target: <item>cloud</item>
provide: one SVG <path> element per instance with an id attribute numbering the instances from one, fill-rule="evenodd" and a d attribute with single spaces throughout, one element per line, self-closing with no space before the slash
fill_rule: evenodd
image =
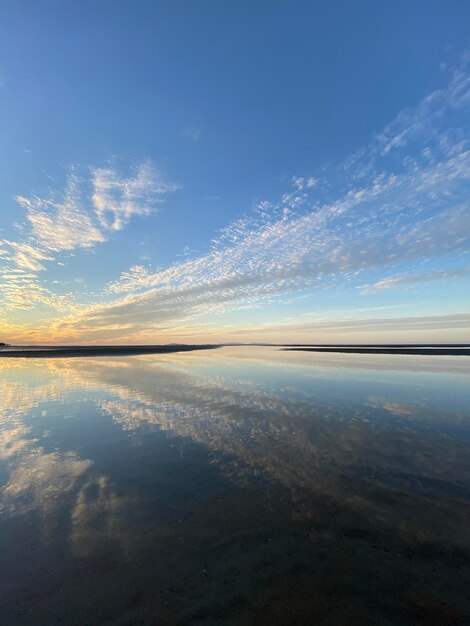
<path id="1" fill-rule="evenodd" d="M 145 216 L 155 211 L 163 200 L 164 195 L 177 189 L 179 185 L 164 180 L 162 174 L 147 161 L 137 166 L 130 176 L 124 177 L 111 167 L 103 168 L 91 168 L 91 178 L 90 182 L 74 173 L 68 175 L 64 192 L 52 192 L 49 197 L 34 196 L 30 198 L 17 195 L 16 200 L 26 211 L 26 215 L 31 227 L 30 239 L 42 249 L 54 252 L 92 247 L 107 240 L 107 230 L 121 230 L 133 216 Z"/>
<path id="2" fill-rule="evenodd" d="M 312 176 L 306 177 L 297 176 L 293 176 L 291 180 L 292 180 L 292 185 L 296 190 L 301 191 L 305 189 L 310 189 L 314 187 L 318 184 L 318 179 Z"/>
<path id="3" fill-rule="evenodd" d="M 5 305 L 5 309 L 16 309 L 25 310 L 32 309 L 40 305 L 60 311 L 69 313 L 75 309 L 75 305 L 72 295 L 57 294 L 50 290 L 41 283 L 35 273 L 27 272 L 20 268 L 6 268 L 0 271 L 0 284 Z"/>
<path id="4" fill-rule="evenodd" d="M 17 195 L 17 201 L 27 212 L 27 218 L 31 225 L 31 238 L 45 250 L 56 252 L 81 248 L 88 248 L 105 241 L 105 236 L 93 222 L 93 220 L 82 203 L 81 181 L 76 175 L 70 174 L 67 179 L 66 188 L 62 198 L 58 199 L 42 198 L 35 196 L 30 199 Z"/>
<path id="5" fill-rule="evenodd" d="M 165 181 L 160 172 L 153 168 L 147 161 L 136 168 L 134 174 L 126 178 L 121 178 L 112 168 L 98 168 L 92 169 L 92 178 L 93 192 L 92 196 L 93 206 L 101 226 L 115 230 L 121 230 L 133 216 L 144 216 L 149 215 L 157 209 L 157 205 L 162 202 L 164 195 L 179 188 L 175 183 Z"/>
<path id="6" fill-rule="evenodd" d="M 427 330 L 456 329 L 465 329 L 470 328 L 470 313 L 459 314 L 416 316 L 410 316 L 352 319 L 351 318 L 320 320 L 299 324 L 284 325 L 296 330 L 311 333 L 335 333 L 368 332 L 395 332 Z"/>
<path id="7" fill-rule="evenodd" d="M 12 262 L 15 266 L 21 270 L 26 270 L 36 272 L 44 269 L 43 261 L 52 260 L 52 257 L 43 250 L 25 242 L 15 242 L 7 240 L 3 240 L 1 243 L 5 251 L 5 247 L 10 248 L 10 255 L 6 252 L 3 256 L 3 258 Z"/>
<path id="8" fill-rule="evenodd" d="M 360 288 L 365 292 L 371 292 L 403 286 L 412 286 L 421 283 L 430 282 L 438 280 L 446 280 L 454 278 L 462 278 L 470 276 L 470 267 L 462 267 L 464 268 L 446 269 L 436 269 L 428 272 L 404 274 L 396 276 L 388 277 L 382 279 L 370 285 L 364 285 Z"/>
<path id="9" fill-rule="evenodd" d="M 26 212 L 26 218 L 31 228 L 23 241 L 0 240 L 0 276 L 1 298 L 8 309 L 31 309 L 39 305 L 58 310 L 71 312 L 75 309 L 74 296 L 65 294 L 56 294 L 39 280 L 37 273 L 46 270 L 46 262 L 55 261 L 55 255 L 79 249 L 89 249 L 106 241 L 111 231 L 122 229 L 134 215 L 149 215 L 163 200 L 165 194 L 176 189 L 178 185 L 164 180 L 160 172 L 154 169 L 149 162 L 144 162 L 135 168 L 129 177 L 124 177 L 112 168 L 91 168 L 91 179 L 78 176 L 75 169 L 68 175 L 64 191 L 51 191 L 45 198 L 35 195 L 29 198 L 19 195 L 15 200 Z"/>
<path id="10" fill-rule="evenodd" d="M 142 265 L 136 265 L 131 267 L 120 275 L 119 281 L 111 283 L 107 286 L 107 290 L 111 293 L 125 291 L 127 291 L 127 285 L 129 285 L 129 290 L 133 291 L 139 283 L 144 283 L 151 275 L 150 271 Z"/>
<path id="11" fill-rule="evenodd" d="M 186 127 L 183 131 L 183 137 L 191 142 L 195 142 L 199 140 L 201 136 L 201 129 L 196 126 L 191 125 Z"/>

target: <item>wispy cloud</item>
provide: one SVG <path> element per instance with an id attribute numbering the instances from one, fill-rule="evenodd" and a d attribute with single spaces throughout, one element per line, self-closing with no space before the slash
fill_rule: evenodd
<path id="1" fill-rule="evenodd" d="M 83 205 L 82 188 L 83 183 L 78 176 L 72 174 L 68 176 L 65 191 L 60 198 L 43 198 L 36 196 L 28 199 L 22 196 L 17 196 L 16 200 L 26 211 L 28 220 L 31 225 L 31 239 L 45 250 L 56 252 L 78 248 L 88 248 L 104 241 L 105 237 L 94 222 L 92 217 Z"/>
<path id="2" fill-rule="evenodd" d="M 307 177 L 297 176 L 292 176 L 292 185 L 296 190 L 301 191 L 305 189 L 311 189 L 318 184 L 318 179 L 312 176 Z"/>
<path id="3" fill-rule="evenodd" d="M 39 305 L 59 311 L 71 313 L 75 308 L 72 295 L 57 294 L 43 285 L 39 279 L 36 273 L 27 271 L 18 267 L 0 269 L 0 283 L 2 291 L 2 297 L 6 309 L 13 309 L 26 310 L 35 308 Z"/>
<path id="4" fill-rule="evenodd" d="M 191 142 L 195 142 L 199 140 L 201 136 L 201 129 L 198 127 L 193 125 L 189 125 L 184 129 L 182 134 L 184 138 L 190 141 Z"/>
<path id="5" fill-rule="evenodd" d="M 4 252 L 2 256 L 3 260 L 10 261 L 13 265 L 22 270 L 35 271 L 39 271 L 44 269 L 43 261 L 49 261 L 53 259 L 46 251 L 25 242 L 15 242 L 7 240 L 0 241 Z M 4 251 L 9 247 L 10 253 Z"/>
<path id="6" fill-rule="evenodd" d="M 148 162 L 139 165 L 131 176 L 126 178 L 120 177 L 112 168 L 98 168 L 92 169 L 92 179 L 93 191 L 92 198 L 94 209 L 101 225 L 105 228 L 110 228 L 114 230 L 121 230 L 133 216 L 146 216 L 156 211 L 158 206 L 162 201 L 165 195 L 178 189 L 178 184 L 166 181 L 160 172 L 154 168 Z"/>
<path id="7" fill-rule="evenodd" d="M 361 286 L 362 291 L 366 292 L 371 292 L 405 286 L 413 286 L 422 283 L 431 282 L 439 280 L 446 280 L 463 278 L 470 276 L 470 267 L 464 267 L 452 269 L 436 269 L 426 272 L 405 274 L 383 278 L 369 285 L 365 285 Z"/>
<path id="8" fill-rule="evenodd" d="M 350 333 L 393 332 L 451 329 L 465 329 L 470 328 L 470 313 L 461 313 L 457 314 L 416 316 L 368 317 L 361 319 L 343 318 L 314 320 L 302 323 L 280 324 L 279 326 L 267 325 L 263 328 L 257 329 L 257 333 L 271 332 L 275 329 L 280 330 L 303 333 L 320 336 L 325 333 L 330 334 Z"/>
<path id="9" fill-rule="evenodd" d="M 73 310 L 71 295 L 55 294 L 38 279 L 37 273 L 45 270 L 47 264 L 56 260 L 56 255 L 82 248 L 91 248 L 106 241 L 112 231 L 122 229 L 132 217 L 138 215 L 145 216 L 157 210 L 165 195 L 179 187 L 174 183 L 165 181 L 163 175 L 147 162 L 141 164 L 128 176 L 123 176 L 110 167 L 104 168 L 92 168 L 88 176 L 80 176 L 74 171 L 68 175 L 64 191 L 53 190 L 45 197 L 36 195 L 29 198 L 18 194 L 15 201 L 26 211 L 26 219 L 30 226 L 29 232 L 25 232 L 23 241 L 0 240 L 0 274 L 1 298 L 9 309 L 18 308 L 22 309 L 33 308 L 38 304 L 61 311 Z"/>

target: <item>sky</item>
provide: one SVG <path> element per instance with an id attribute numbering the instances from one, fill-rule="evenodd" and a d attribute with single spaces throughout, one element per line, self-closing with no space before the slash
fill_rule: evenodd
<path id="1" fill-rule="evenodd" d="M 347 0 L 199 0 L 192 2 L 180 0 L 25 0 L 0 2 L 0 342 L 14 343 L 90 343 L 349 342 L 470 342 L 470 4 L 463 0 Z"/>

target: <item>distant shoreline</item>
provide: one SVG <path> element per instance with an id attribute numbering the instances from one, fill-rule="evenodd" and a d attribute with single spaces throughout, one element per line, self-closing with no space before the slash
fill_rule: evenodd
<path id="1" fill-rule="evenodd" d="M 399 346 L 395 347 L 387 346 L 379 346 L 375 347 L 369 346 L 360 346 L 312 347 L 285 347 L 281 350 L 288 351 L 300 351 L 311 352 L 334 353 L 367 354 L 386 354 L 409 355 L 430 355 L 453 356 L 470 356 L 470 346 L 450 348 L 451 347 L 421 347 L 417 346 L 411 347 L 405 347 Z"/>
<path id="2" fill-rule="evenodd" d="M 148 354 L 164 354 L 214 349 L 232 346 L 224 344 L 198 344 L 194 345 L 178 344 L 168 345 L 140 345 L 94 346 L 16 346 L 10 345 L 0 348 L 0 358 L 55 358 L 124 356 Z M 310 345 L 276 344 L 263 344 L 267 347 L 276 347 L 283 351 L 319 352 L 324 353 L 420 355 L 461 356 L 470 356 L 470 344 L 438 344 L 434 345 L 394 344 L 335 345 L 331 344 Z M 238 344 L 234 347 L 242 347 L 256 346 L 260 344 Z"/>
<path id="3" fill-rule="evenodd" d="M 77 357 L 100 356 L 123 356 L 147 354 L 162 354 L 202 350 L 215 349 L 220 347 L 220 345 L 208 344 L 203 345 L 164 345 L 142 346 L 79 346 L 43 347 L 35 348 L 27 346 L 10 346 L 0 350 L 0 358 L 62 358 Z"/>

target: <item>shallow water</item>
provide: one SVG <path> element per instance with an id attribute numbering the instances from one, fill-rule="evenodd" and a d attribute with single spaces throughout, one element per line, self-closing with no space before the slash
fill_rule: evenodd
<path id="1" fill-rule="evenodd" d="M 120 357 L 0 361 L 0 624 L 461 624 L 470 622 L 470 357 L 322 354 L 279 351 L 274 348 L 227 348 L 206 352 Z"/>

